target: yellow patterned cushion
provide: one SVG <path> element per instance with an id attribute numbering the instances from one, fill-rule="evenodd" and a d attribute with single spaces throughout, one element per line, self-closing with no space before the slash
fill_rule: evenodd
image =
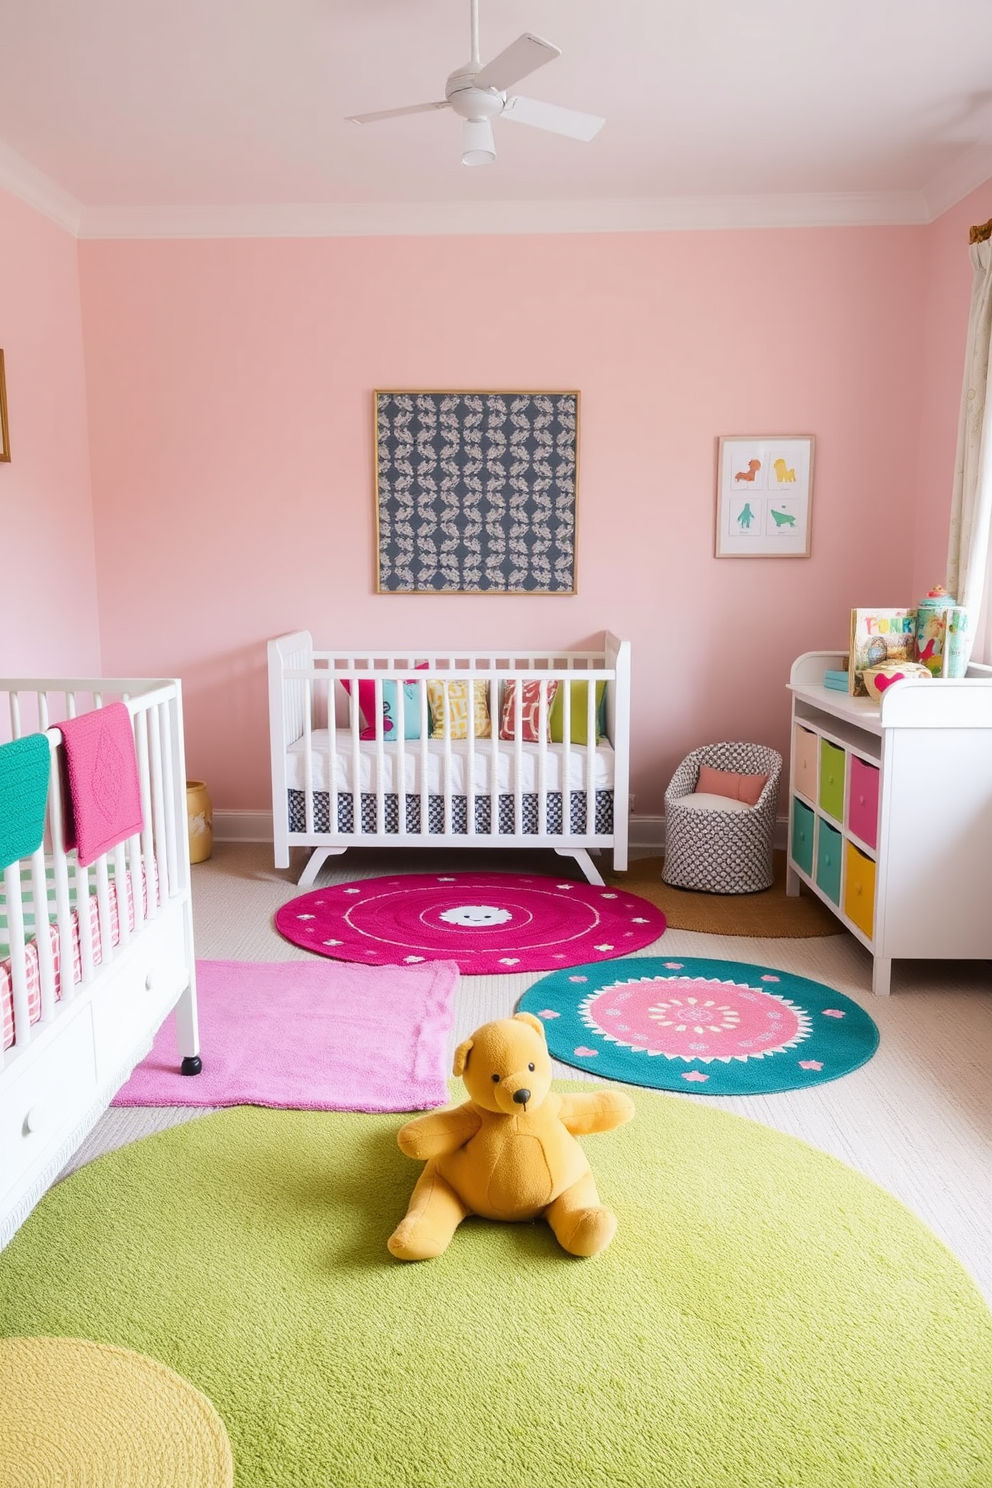
<path id="1" fill-rule="evenodd" d="M 469 737 L 469 682 L 443 682 L 434 678 L 427 682 L 428 701 L 433 725 L 431 737 L 437 739 L 445 738 L 447 718 L 452 740 Z M 473 691 L 474 732 L 476 738 L 491 737 L 491 723 L 487 701 L 487 684 L 481 680 L 472 683 Z"/>

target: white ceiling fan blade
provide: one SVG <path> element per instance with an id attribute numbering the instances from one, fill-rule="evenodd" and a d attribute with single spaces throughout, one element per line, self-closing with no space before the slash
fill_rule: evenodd
<path id="1" fill-rule="evenodd" d="M 481 89 L 493 88 L 498 92 L 502 92 L 537 69 L 561 55 L 560 49 L 543 39 L 530 33 L 525 33 L 484 66 L 474 79 L 474 86 Z"/>
<path id="2" fill-rule="evenodd" d="M 347 122 L 352 122 L 358 124 L 364 124 L 395 117 L 433 111 L 449 107 L 447 100 L 433 102 L 345 117 Z"/>
<path id="3" fill-rule="evenodd" d="M 594 138 L 605 122 L 604 118 L 587 114 L 529 98 L 516 96 L 507 101 L 500 118 L 522 123 L 580 140 L 588 141 Z"/>

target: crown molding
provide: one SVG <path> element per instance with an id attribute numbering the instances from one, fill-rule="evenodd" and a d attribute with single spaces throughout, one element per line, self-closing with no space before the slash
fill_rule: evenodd
<path id="1" fill-rule="evenodd" d="M 544 201 L 305 204 L 229 206 L 86 206 L 11 148 L 0 141 L 0 186 L 76 237 L 91 240 L 128 239 L 194 239 L 371 236 L 508 235 L 875 226 L 927 225 L 992 177 L 992 142 L 977 143 L 930 181 L 922 191 L 613 199 Z"/>
<path id="2" fill-rule="evenodd" d="M 923 192 L 927 205 L 929 220 L 934 220 L 992 178 L 992 141 L 982 141 L 975 144 L 956 158 L 927 184 Z"/>
<path id="3" fill-rule="evenodd" d="M 336 204 L 190 207 L 84 207 L 77 234 L 82 239 L 157 239 L 479 235 L 652 232 L 746 228 L 829 227 L 924 224 L 930 219 L 922 192 L 900 192 L 606 200 Z"/>
<path id="4" fill-rule="evenodd" d="M 74 236 L 78 236 L 83 209 L 82 203 L 61 187 L 50 177 L 35 167 L 8 146 L 0 142 L 0 187 L 39 212 Z"/>

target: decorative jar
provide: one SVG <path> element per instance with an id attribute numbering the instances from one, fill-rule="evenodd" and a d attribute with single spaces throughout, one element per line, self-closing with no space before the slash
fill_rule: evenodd
<path id="1" fill-rule="evenodd" d="M 197 863 L 210 858 L 212 852 L 213 836 L 212 807 L 210 794 L 204 781 L 187 780 L 186 784 L 189 849 L 189 858 L 191 863 Z"/>

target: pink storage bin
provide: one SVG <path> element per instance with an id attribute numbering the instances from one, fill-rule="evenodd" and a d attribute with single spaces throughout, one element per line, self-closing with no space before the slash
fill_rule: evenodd
<path id="1" fill-rule="evenodd" d="M 848 830 L 871 848 L 877 848 L 878 805 L 879 801 L 879 769 L 856 756 L 852 756 L 850 762 L 850 781 L 848 811 Z"/>

